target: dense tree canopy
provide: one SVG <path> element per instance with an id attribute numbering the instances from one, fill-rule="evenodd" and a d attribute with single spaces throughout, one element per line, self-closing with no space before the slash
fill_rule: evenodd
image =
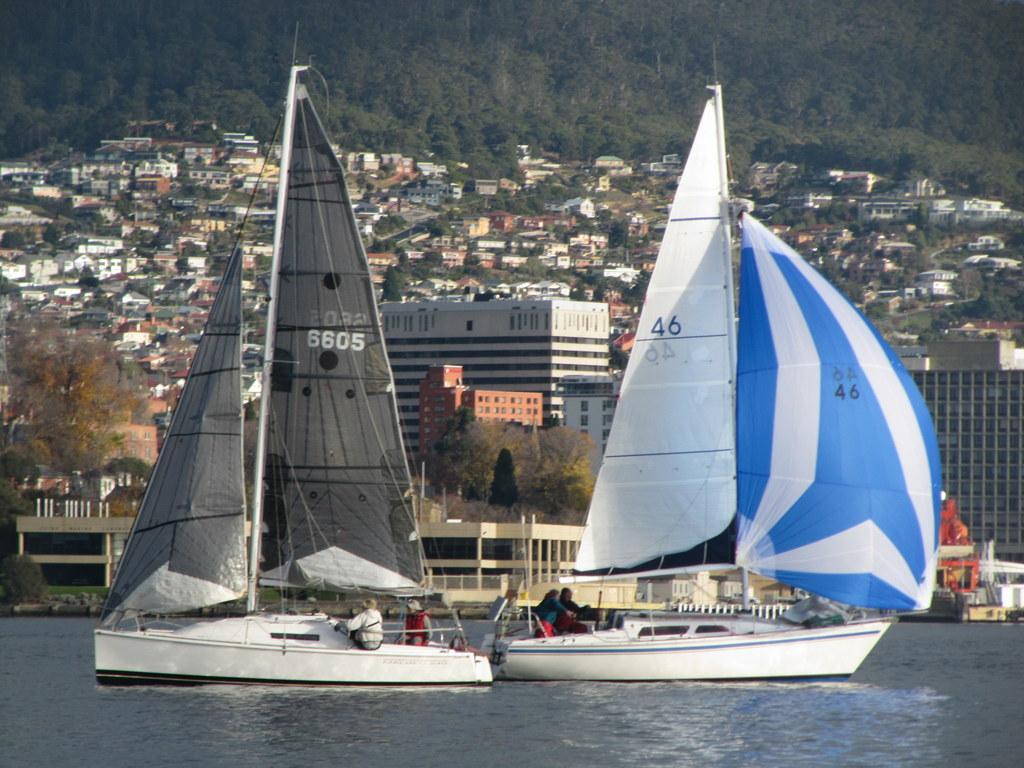
<path id="1" fill-rule="evenodd" d="M 110 346 L 102 340 L 51 326 L 19 328 L 12 341 L 12 362 L 14 411 L 25 416 L 31 448 L 46 462 L 63 471 L 89 471 L 103 466 L 109 453 L 118 443 L 117 425 L 127 422 L 137 401 L 135 394 L 120 372 Z"/>
<path id="2" fill-rule="evenodd" d="M 716 76 L 724 84 L 735 168 L 752 159 L 789 159 L 812 165 L 867 166 L 886 173 L 926 172 L 973 191 L 1021 197 L 1024 186 L 1024 77 L 1024 6 L 990 0 L 835 0 L 754 0 L 746 2 L 651 0 L 611 3 L 552 0 L 457 2 L 450 0 L 271 3 L 267 0 L 161 3 L 109 0 L 51 3 L 10 0 L 0 5 L 0 158 L 42 149 L 58 155 L 65 144 L 88 150 L 104 137 L 151 130 L 131 121 L 173 121 L 180 131 L 203 132 L 213 120 L 226 129 L 251 131 L 267 140 L 274 132 L 297 24 L 298 60 L 312 59 L 327 80 L 330 130 L 352 148 L 416 152 L 466 160 L 479 175 L 512 171 L 517 142 L 576 159 L 611 153 L 633 158 L 680 151 L 689 139 L 706 83 Z"/>
<path id="3" fill-rule="evenodd" d="M 588 456 L 594 445 L 587 435 L 565 427 L 526 431 L 520 425 L 475 421 L 467 410 L 458 412 L 427 462 L 427 475 L 436 486 L 459 492 L 465 500 L 488 500 L 499 507 L 521 502 L 553 515 L 572 510 L 586 510 L 594 484 Z"/>

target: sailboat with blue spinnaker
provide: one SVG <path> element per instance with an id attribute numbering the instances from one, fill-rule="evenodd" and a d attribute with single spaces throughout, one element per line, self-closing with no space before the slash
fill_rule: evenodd
<path id="1" fill-rule="evenodd" d="M 618 615 L 613 625 L 590 633 L 496 641 L 494 658 L 497 675 L 506 679 L 671 680 L 828 679 L 849 677 L 892 624 L 891 612 L 921 610 L 931 604 L 938 545 L 940 462 L 931 418 L 910 376 L 874 327 L 827 280 L 751 214 L 740 215 L 741 251 L 738 323 L 734 306 L 731 246 L 733 219 L 728 187 L 721 89 L 714 85 L 681 175 L 623 379 L 618 405 L 575 563 L 575 579 L 598 580 L 626 576 L 655 577 L 702 570 L 744 569 L 805 591 L 812 596 L 775 620 L 750 613 L 704 616 L 686 613 Z"/>

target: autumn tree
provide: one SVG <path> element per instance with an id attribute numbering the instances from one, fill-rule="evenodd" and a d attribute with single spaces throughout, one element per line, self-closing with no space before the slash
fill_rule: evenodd
<path id="1" fill-rule="evenodd" d="M 535 459 L 528 471 L 521 474 L 523 481 L 522 498 L 529 503 L 542 509 L 550 514 L 557 514 L 570 510 L 584 510 L 588 506 L 594 483 L 590 467 L 589 456 L 594 444 L 588 435 L 566 427 L 555 427 L 538 432 Z"/>
<path id="2" fill-rule="evenodd" d="M 117 424 L 128 420 L 138 399 L 120 372 L 111 348 L 100 339 L 51 326 L 18 329 L 12 341 L 13 409 L 23 417 L 31 444 L 51 464 L 61 471 L 89 471 L 103 466 L 109 453 L 123 439 L 116 431 Z"/>
<path id="3" fill-rule="evenodd" d="M 434 485 L 453 491 L 461 486 L 460 467 L 463 455 L 463 436 L 468 426 L 475 418 L 472 412 L 464 408 L 459 408 L 447 423 L 442 437 L 433 446 L 427 446 L 426 474 Z"/>
<path id="4" fill-rule="evenodd" d="M 466 501 L 485 500 L 494 505 L 507 506 L 521 502 L 555 515 L 570 511 L 583 511 L 588 506 L 594 483 L 589 460 L 594 445 L 589 436 L 564 426 L 537 431 L 524 429 L 521 425 L 475 420 L 470 412 L 462 410 L 451 419 L 444 435 L 427 455 L 427 475 L 435 486 L 458 492 Z"/>
<path id="5" fill-rule="evenodd" d="M 490 497 L 495 464 L 502 449 L 508 449 L 512 458 L 522 455 L 527 442 L 527 434 L 518 426 L 497 422 L 476 421 L 468 410 L 461 409 L 449 423 L 445 433 L 428 456 L 427 473 L 433 483 L 451 490 L 458 490 L 465 500 L 486 500 Z"/>

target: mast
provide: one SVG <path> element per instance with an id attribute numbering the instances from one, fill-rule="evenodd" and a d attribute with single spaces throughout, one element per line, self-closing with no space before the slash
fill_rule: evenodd
<path id="1" fill-rule="evenodd" d="M 295 99 L 298 74 L 309 67 L 293 66 L 290 72 L 280 158 L 273 247 L 263 365 L 254 479 L 254 493 L 250 537 L 250 566 L 247 599 L 247 613 L 255 612 L 258 601 L 258 580 L 262 533 L 263 493 L 272 372 L 275 343 L 275 321 L 279 289 L 281 254 L 295 118 Z"/>
<path id="2" fill-rule="evenodd" d="M 716 84 L 707 88 L 712 92 L 715 103 L 716 124 L 716 137 L 718 156 L 720 187 L 721 225 L 723 229 L 723 249 L 728 337 L 730 364 L 729 374 L 731 387 L 732 414 L 736 413 L 736 386 L 737 352 L 735 297 L 732 263 L 731 218 L 728 167 L 725 137 L 722 89 L 716 78 Z M 742 605 L 744 609 L 749 608 L 748 587 L 748 574 L 746 568 L 741 566 L 740 570 L 743 588 Z"/>

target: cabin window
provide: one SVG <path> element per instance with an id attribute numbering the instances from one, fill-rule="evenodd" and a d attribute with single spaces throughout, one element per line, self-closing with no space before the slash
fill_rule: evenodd
<path id="1" fill-rule="evenodd" d="M 676 635 L 687 634 L 690 625 L 664 625 L 655 627 L 647 626 L 642 628 L 637 636 L 641 637 Z"/>
<path id="2" fill-rule="evenodd" d="M 272 633 L 270 635 L 272 639 L 295 640 L 313 642 L 319 642 L 320 638 L 319 634 L 303 634 L 283 632 Z"/>
<path id="3" fill-rule="evenodd" d="M 696 628 L 696 634 L 724 633 L 728 633 L 730 631 L 727 627 L 719 625 L 701 625 Z"/>

